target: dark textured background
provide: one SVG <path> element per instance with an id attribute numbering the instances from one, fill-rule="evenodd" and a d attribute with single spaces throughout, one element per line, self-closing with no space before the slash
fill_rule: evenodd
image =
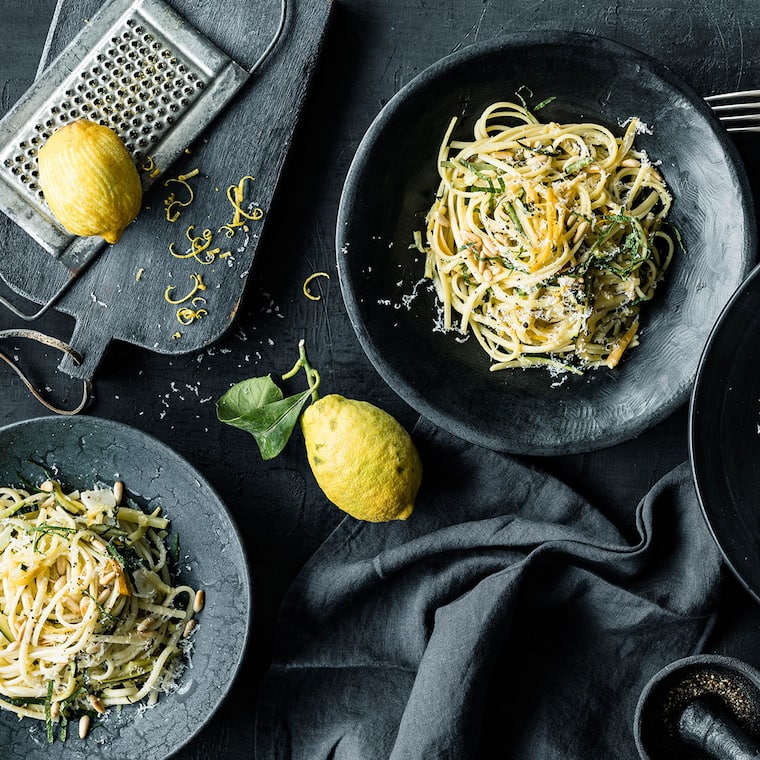
<path id="1" fill-rule="evenodd" d="M 310 475 L 298 434 L 278 459 L 263 464 L 250 437 L 216 422 L 214 402 L 235 380 L 288 370 L 296 358 L 298 339 L 305 338 L 313 363 L 322 371 L 323 389 L 374 401 L 411 427 L 417 417 L 375 373 L 360 348 L 344 310 L 334 265 L 334 226 L 343 179 L 361 136 L 378 111 L 398 89 L 428 65 L 463 46 L 509 31 L 525 29 L 564 29 L 602 34 L 658 57 L 702 94 L 760 86 L 760 30 L 756 0 L 621 0 L 617 3 L 545 0 L 336 0 L 331 28 L 269 218 L 237 322 L 219 343 L 195 354 L 168 358 L 117 342 L 109 348 L 96 375 L 95 400 L 87 412 L 134 425 L 164 441 L 192 462 L 220 492 L 238 521 L 250 554 L 257 605 L 250 654 L 224 709 L 181 756 L 190 759 L 251 757 L 255 687 L 267 662 L 274 617 L 280 598 L 298 568 L 342 516 L 323 499 Z M 687 457 L 687 411 L 684 407 L 656 428 L 629 443 L 592 454 L 535 460 L 606 510 L 624 529 L 630 525 L 637 501 L 659 477 Z M 32 82 L 54 8 L 52 0 L 0 1 L 0 113 L 4 113 Z M 59 355 L 7 340 L 1 346 L 61 403 L 72 405 L 80 394 L 79 384 L 56 370 Z M 712 647 L 755 659 L 756 606 L 739 590 L 728 602 L 742 623 L 714 640 Z M 0 424 L 45 413 L 4 365 L 0 369 Z M 736 140 L 757 193 L 758 136 Z M 64 339 L 72 334 L 73 320 L 54 312 L 34 326 Z M 300 290 L 306 276 L 317 270 L 329 271 L 332 278 L 315 283 L 324 296 L 320 302 L 307 301 Z M 0 311 L 0 329 L 20 324 Z M 69 14 L 77 0 L 63 0 Z M 299 379 L 285 387 L 300 389 Z"/>

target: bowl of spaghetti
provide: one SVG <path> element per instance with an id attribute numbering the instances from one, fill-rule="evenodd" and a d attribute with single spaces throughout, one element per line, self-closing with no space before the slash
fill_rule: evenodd
<path id="1" fill-rule="evenodd" d="M 208 483 L 188 463 L 157 440 L 133 428 L 93 417 L 44 417 L 4 427 L 0 441 L 0 726 L 9 760 L 42 756 L 54 758 L 132 757 L 164 759 L 182 747 L 209 721 L 231 686 L 242 659 L 250 625 L 251 593 L 245 552 L 230 514 Z"/>
<path id="2" fill-rule="evenodd" d="M 751 267 L 756 247 L 752 201 L 744 168 L 724 129 L 695 92 L 662 64 L 635 50 L 598 37 L 564 32 L 514 34 L 469 47 L 433 64 L 398 92 L 377 116 L 360 143 L 345 182 L 337 221 L 336 256 L 344 300 L 361 345 L 380 374 L 413 408 L 448 431 L 474 443 L 511 453 L 545 455 L 590 451 L 630 439 L 666 417 L 687 399 L 711 325 Z"/>

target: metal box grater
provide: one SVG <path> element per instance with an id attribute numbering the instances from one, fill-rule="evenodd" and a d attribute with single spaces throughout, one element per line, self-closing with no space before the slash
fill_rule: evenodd
<path id="1" fill-rule="evenodd" d="M 58 127 L 82 117 L 107 125 L 121 137 L 141 171 L 144 191 L 162 175 L 240 88 L 250 74 L 210 42 L 161 0 L 110 0 L 87 24 L 0 122 L 0 209 L 76 275 L 106 244 L 100 237 L 83 238 L 70 235 L 52 216 L 37 181 L 37 150 Z"/>

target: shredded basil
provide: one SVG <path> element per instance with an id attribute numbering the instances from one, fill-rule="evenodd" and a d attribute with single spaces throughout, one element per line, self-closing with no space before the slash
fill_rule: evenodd
<path id="1" fill-rule="evenodd" d="M 552 96 L 547 98 L 539 103 L 535 106 L 531 109 L 535 112 L 540 110 L 555 100 L 556 100 L 556 96 Z"/>
<path id="2" fill-rule="evenodd" d="M 526 149 L 536 154 L 549 156 L 554 157 L 561 155 L 561 151 L 551 149 L 547 148 L 537 147 L 533 147 L 525 143 L 520 140 L 517 140 L 517 143 Z"/>
<path id="3" fill-rule="evenodd" d="M 47 695 L 45 701 L 45 717 L 47 741 L 52 744 L 54 740 L 53 731 L 53 726 L 51 710 L 54 685 L 52 680 L 47 683 Z"/>
<path id="4" fill-rule="evenodd" d="M 573 162 L 566 167 L 564 171 L 566 175 L 574 174 L 586 166 L 590 165 L 594 160 L 590 157 L 584 157 Z"/>
<path id="5" fill-rule="evenodd" d="M 518 230 L 520 234 L 525 235 L 525 232 L 513 204 L 509 203 L 505 203 L 505 208 L 510 219 Z"/>
<path id="6" fill-rule="evenodd" d="M 38 541 L 42 535 L 50 534 L 54 534 L 61 537 L 65 537 L 74 532 L 74 529 L 63 526 L 49 525 L 45 524 L 34 527 L 31 531 L 35 536 L 33 543 L 33 552 L 38 552 Z"/>

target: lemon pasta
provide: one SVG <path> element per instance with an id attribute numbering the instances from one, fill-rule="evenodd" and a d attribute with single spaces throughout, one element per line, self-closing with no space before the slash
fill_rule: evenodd
<path id="1" fill-rule="evenodd" d="M 173 586 L 166 540 L 168 521 L 157 508 L 151 515 L 121 503 L 123 487 L 119 481 L 111 488 L 66 492 L 57 481 L 47 480 L 38 489 L 0 488 L 0 707 L 46 723 L 48 740 L 53 742 L 55 725 L 61 738 L 65 738 L 67 724 L 75 717 L 87 725 L 90 718 L 106 712 L 109 707 L 140 702 L 151 704 L 173 684 L 185 661 L 182 655 L 203 595 L 188 586 Z M 80 736 L 87 733 L 80 723 Z"/>
<path id="2" fill-rule="evenodd" d="M 672 201 L 658 168 L 633 144 L 641 123 L 632 118 L 619 138 L 601 124 L 541 122 L 525 105 L 500 101 L 487 107 L 475 124 L 471 140 L 452 140 L 457 120 L 452 118 L 441 144 L 438 159 L 440 182 L 434 201 L 426 216 L 426 230 L 415 234 L 417 247 L 426 254 L 425 275 L 434 282 L 442 311 L 442 329 L 471 333 L 491 358 L 491 370 L 539 365 L 578 372 L 593 366 L 615 367 L 626 350 L 638 343 L 640 305 L 649 300 L 675 252 L 675 237 L 663 225 Z"/>

